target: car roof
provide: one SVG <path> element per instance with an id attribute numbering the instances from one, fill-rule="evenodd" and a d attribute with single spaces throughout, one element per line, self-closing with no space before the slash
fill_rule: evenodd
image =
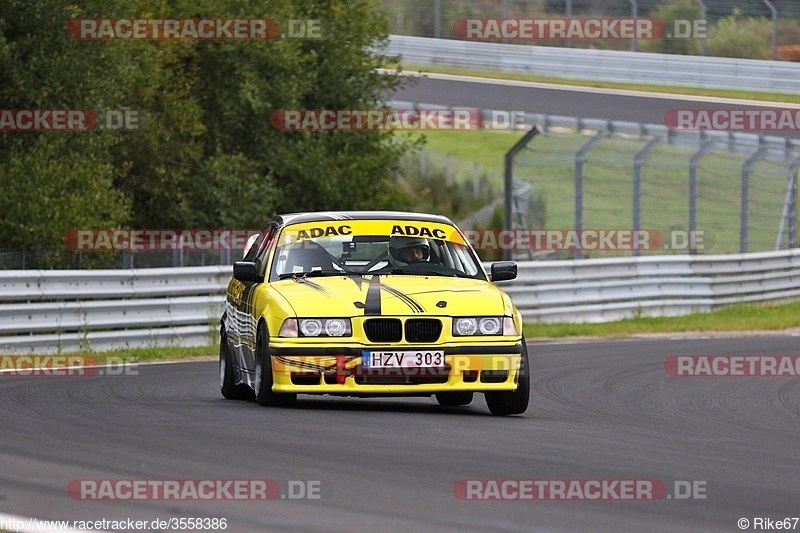
<path id="1" fill-rule="evenodd" d="M 290 213 L 276 216 L 274 220 L 280 226 L 298 223 L 322 221 L 363 220 L 398 220 L 411 221 L 434 222 L 454 225 L 452 221 L 445 216 L 410 212 L 390 211 L 330 211 L 326 212 Z"/>

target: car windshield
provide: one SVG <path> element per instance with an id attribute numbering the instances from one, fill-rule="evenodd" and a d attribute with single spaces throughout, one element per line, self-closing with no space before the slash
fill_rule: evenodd
<path id="1" fill-rule="evenodd" d="M 446 224 L 414 221 L 360 220 L 303 223 L 286 226 L 280 235 L 271 268 L 270 281 L 282 279 L 346 275 L 417 275 L 487 279 L 476 256 L 455 227 Z"/>

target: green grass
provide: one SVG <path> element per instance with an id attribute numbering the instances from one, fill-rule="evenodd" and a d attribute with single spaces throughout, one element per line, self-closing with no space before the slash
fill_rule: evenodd
<path id="1" fill-rule="evenodd" d="M 520 81 L 524 81 L 596 88 L 629 90 L 670 94 L 715 97 L 787 103 L 800 103 L 800 95 L 740 90 L 710 89 L 653 84 L 608 82 L 588 80 L 561 78 L 531 74 L 481 70 L 456 67 L 436 66 L 402 65 L 405 72 L 437 73 Z"/>
<path id="2" fill-rule="evenodd" d="M 634 155 L 647 144 L 644 139 L 612 137 L 602 140 L 590 154 L 584 169 L 584 227 L 601 229 L 630 228 L 632 224 L 632 180 Z M 537 194 L 544 197 L 546 204 L 546 227 L 550 229 L 569 229 L 574 225 L 574 156 L 590 137 L 580 133 L 556 131 L 535 137 L 528 148 L 517 157 L 514 175 L 531 180 Z M 698 172 L 698 229 L 706 234 L 705 253 L 734 253 L 739 251 L 741 170 L 747 155 L 728 152 L 721 148 L 705 157 Z M 661 143 L 647 158 L 642 176 L 642 228 L 659 231 L 666 235 L 673 230 L 688 231 L 688 164 L 694 150 Z M 454 157 L 453 167 L 467 169 L 471 163 L 478 163 L 485 169 L 492 184 L 502 191 L 504 154 L 523 135 L 521 131 L 440 131 L 425 131 L 426 150 L 440 160 L 445 154 Z M 786 188 L 785 163 L 765 160 L 755 166 L 750 182 L 750 251 L 773 250 Z M 455 172 L 455 179 L 469 179 L 470 172 Z"/>
<path id="3" fill-rule="evenodd" d="M 749 304 L 738 304 L 718 311 L 692 314 L 679 317 L 642 317 L 598 324 L 569 324 L 565 323 L 539 324 L 528 323 L 524 325 L 525 338 L 560 338 L 582 336 L 604 337 L 612 338 L 651 333 L 725 332 L 758 330 L 779 331 L 789 328 L 800 327 L 800 301 L 790 304 L 770 306 L 761 306 Z"/>
<path id="4" fill-rule="evenodd" d="M 496 185 L 502 185 L 503 165 L 503 156 L 523 134 L 523 131 L 503 131 L 481 130 L 460 131 L 450 130 L 431 130 L 423 134 L 427 140 L 425 149 L 435 153 L 448 154 L 465 161 L 476 162 L 489 171 Z"/>
<path id="5" fill-rule="evenodd" d="M 58 354 L 58 357 L 75 357 L 82 358 L 86 361 L 100 365 L 124 362 L 144 362 L 197 359 L 211 356 L 218 357 L 218 345 L 199 347 L 184 347 L 176 346 L 127 349 L 97 352 L 93 351 L 74 352 Z M 0 356 L 28 355 L 26 354 L 0 353 Z"/>

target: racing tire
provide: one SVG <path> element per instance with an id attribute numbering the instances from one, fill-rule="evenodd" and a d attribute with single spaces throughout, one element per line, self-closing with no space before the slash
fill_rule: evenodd
<path id="1" fill-rule="evenodd" d="M 292 393 L 276 393 L 272 391 L 273 382 L 273 375 L 267 334 L 263 324 L 258 330 L 255 357 L 255 377 L 254 381 L 256 402 L 261 406 L 284 407 L 291 407 L 296 401 L 296 394 Z"/>
<path id="2" fill-rule="evenodd" d="M 514 415 L 524 413 L 527 409 L 529 403 L 530 391 L 530 380 L 529 361 L 526 344 L 523 338 L 522 345 L 522 350 L 520 366 L 518 374 L 518 385 L 516 390 L 512 391 L 492 391 L 484 393 L 485 399 L 491 414 L 498 416 Z"/>
<path id="3" fill-rule="evenodd" d="M 219 359 L 219 366 L 220 388 L 222 396 L 229 400 L 244 400 L 252 398 L 252 391 L 247 385 L 236 385 L 236 372 L 228 348 L 226 335 L 223 330 L 220 336 Z"/>
<path id="4" fill-rule="evenodd" d="M 447 392 L 435 393 L 435 397 L 439 405 L 447 407 L 464 406 L 469 405 L 473 399 L 474 393 L 470 391 L 458 391 L 456 392 Z"/>

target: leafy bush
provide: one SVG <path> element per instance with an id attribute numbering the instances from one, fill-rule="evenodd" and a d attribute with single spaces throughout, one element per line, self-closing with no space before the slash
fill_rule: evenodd
<path id="1" fill-rule="evenodd" d="M 767 59 L 771 58 L 770 39 L 772 25 L 770 20 L 762 17 L 744 17 L 736 13 L 734 15 L 721 19 L 709 32 L 707 47 L 708 55 L 715 56 L 754 59 Z"/>
<path id="2" fill-rule="evenodd" d="M 675 20 L 698 20 L 701 16 L 700 8 L 695 0 L 664 0 L 651 12 L 650 17 L 660 19 L 666 25 L 667 31 L 674 26 Z M 698 54 L 700 50 L 700 42 L 696 39 L 682 39 L 668 38 L 665 36 L 659 40 L 640 41 L 640 50 L 644 52 L 690 55 Z"/>

